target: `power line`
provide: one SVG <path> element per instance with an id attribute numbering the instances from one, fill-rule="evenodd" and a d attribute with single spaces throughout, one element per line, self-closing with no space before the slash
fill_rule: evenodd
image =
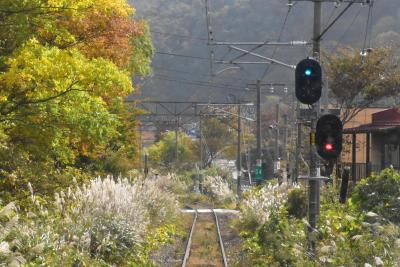
<path id="1" fill-rule="evenodd" d="M 236 87 L 238 86 L 233 84 L 219 83 L 213 83 L 206 81 L 200 81 L 184 79 L 178 79 L 180 80 L 190 82 L 199 83 L 210 84 L 219 86 L 234 87 L 238 88 L 240 87 Z M 167 75 L 157 74 L 156 75 L 160 77 L 165 77 L 173 79 L 176 79 L 176 77 L 171 77 Z"/>
<path id="2" fill-rule="evenodd" d="M 209 58 L 205 58 L 197 56 L 185 55 L 173 53 L 167 52 L 160 52 L 158 51 L 154 53 L 156 53 L 156 54 L 172 56 L 188 58 L 194 59 L 205 60 L 209 61 Z"/>
<path id="3" fill-rule="evenodd" d="M 327 21 L 325 26 L 323 27 L 325 28 L 328 26 L 331 21 L 332 18 L 335 13 L 335 12 L 338 8 L 336 4 L 335 4 L 332 9 L 331 13 Z"/>
<path id="4" fill-rule="evenodd" d="M 210 77 L 212 78 L 215 76 L 209 75 L 211 74 L 201 73 L 196 73 L 187 71 L 179 70 L 175 70 L 166 68 L 159 66 L 153 66 L 153 69 L 157 69 L 163 71 L 178 73 L 187 74 L 197 76 L 207 77 L 210 78 Z M 229 78 L 231 79 L 248 83 L 254 82 L 254 80 L 251 80 L 239 78 L 232 77 L 234 78 Z"/>
<path id="5" fill-rule="evenodd" d="M 345 36 L 354 24 L 357 19 L 361 13 L 362 9 L 362 7 L 360 7 L 358 11 L 355 15 L 352 21 L 344 32 L 339 39 L 338 38 L 337 44 L 335 48 L 335 50 L 337 49 Z"/>
<path id="6" fill-rule="evenodd" d="M 368 36 L 370 36 L 370 29 L 372 26 L 370 22 L 371 22 L 372 12 L 372 5 L 369 5 L 367 21 L 366 22 L 365 34 L 364 39 L 362 51 L 364 54 L 364 52 L 366 48 L 367 40 Z"/>
<path id="7" fill-rule="evenodd" d="M 279 34 L 278 38 L 278 42 L 281 41 L 282 36 L 287 23 L 288 18 L 291 11 L 291 8 L 289 7 L 286 14 L 284 21 Z M 269 64 L 266 68 L 260 80 L 263 80 L 268 73 L 272 64 Z M 272 52 L 271 58 L 275 58 L 274 57 L 278 49 L 278 47 L 275 47 L 273 53 Z"/>
<path id="8" fill-rule="evenodd" d="M 164 77 L 160 76 L 162 77 L 153 77 L 156 79 L 168 81 L 178 83 L 185 84 L 194 85 L 202 87 L 210 87 L 224 89 L 237 90 L 235 91 L 241 90 L 239 91 L 244 91 L 244 88 L 237 87 L 233 86 L 227 86 L 223 84 L 222 85 L 218 84 L 206 83 L 208 82 L 192 81 L 186 80 L 173 78 L 171 77 Z"/>
<path id="9" fill-rule="evenodd" d="M 172 33 L 168 33 L 152 30 L 150 30 L 151 33 L 160 34 L 158 35 L 174 36 L 179 38 L 188 39 L 199 40 L 203 41 L 207 41 L 208 39 L 206 38 L 196 37 L 188 35 L 184 35 Z"/>
<path id="10" fill-rule="evenodd" d="M 252 52 L 253 52 L 259 48 L 265 45 L 269 40 L 268 38 L 263 44 L 260 44 L 256 46 L 248 51 L 238 56 L 231 60 L 233 62 L 242 57 L 251 53 Z M 288 9 L 286 16 L 285 21 L 287 20 L 287 17 L 290 12 L 292 8 L 292 6 L 289 6 Z M 284 22 L 285 25 L 287 23 L 285 22 Z"/>

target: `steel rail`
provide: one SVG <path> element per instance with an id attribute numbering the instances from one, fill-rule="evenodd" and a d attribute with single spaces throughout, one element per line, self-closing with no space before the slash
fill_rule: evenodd
<path id="1" fill-rule="evenodd" d="M 195 229 L 198 216 L 198 212 L 196 208 L 193 221 L 187 243 L 184 258 L 183 256 L 182 267 L 186 267 L 187 266 L 187 262 L 190 256 L 191 247 L 192 243 L 192 239 L 194 230 Z M 220 251 L 222 256 L 223 265 L 224 267 L 228 267 L 228 262 L 227 260 L 225 251 L 222 238 L 219 224 L 218 217 L 214 209 L 211 209 L 212 212 L 214 216 L 214 219 L 217 231 L 218 238 L 218 242 L 220 247 Z"/>
<path id="2" fill-rule="evenodd" d="M 188 239 L 187 245 L 186 248 L 184 257 L 182 263 L 182 267 L 186 267 L 187 261 L 189 259 L 191 246 L 192 242 L 192 238 L 194 230 L 198 215 L 197 210 L 195 210 L 195 213 L 193 221 L 190 232 Z"/>
<path id="3" fill-rule="evenodd" d="M 214 215 L 217 231 L 220 247 L 221 252 L 223 260 L 224 267 L 228 267 L 228 264 L 226 256 L 224 247 L 220 230 L 218 219 L 218 217 L 214 209 L 212 210 Z"/>

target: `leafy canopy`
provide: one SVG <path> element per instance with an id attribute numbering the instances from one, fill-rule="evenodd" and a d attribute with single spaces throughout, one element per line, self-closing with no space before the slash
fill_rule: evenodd
<path id="1" fill-rule="evenodd" d="M 386 97 L 395 95 L 398 91 L 400 83 L 400 70 L 397 63 L 398 60 L 393 49 L 388 47 L 381 47 L 375 49 L 366 56 L 361 55 L 357 50 L 349 48 L 345 49 L 340 49 L 337 53 L 327 54 L 325 56 L 327 63 L 327 69 L 329 81 L 329 86 L 338 103 L 343 111 L 343 122 L 345 123 L 352 119 L 359 112 L 374 103 Z"/>

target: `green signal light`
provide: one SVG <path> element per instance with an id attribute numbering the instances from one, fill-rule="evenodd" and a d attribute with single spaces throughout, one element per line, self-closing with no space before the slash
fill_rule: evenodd
<path id="1" fill-rule="evenodd" d="M 311 69 L 306 69 L 305 72 L 306 77 L 307 76 L 311 76 L 312 72 Z"/>

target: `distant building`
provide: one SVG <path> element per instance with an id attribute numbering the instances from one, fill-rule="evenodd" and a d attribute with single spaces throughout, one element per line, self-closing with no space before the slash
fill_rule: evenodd
<path id="1" fill-rule="evenodd" d="M 346 143 L 342 157 L 342 162 L 351 165 L 353 181 L 366 177 L 372 172 L 378 172 L 383 169 L 389 167 L 400 169 L 400 110 L 396 108 L 381 110 L 367 109 L 354 118 L 353 122 L 348 123 L 345 127 L 344 131 Z"/>

